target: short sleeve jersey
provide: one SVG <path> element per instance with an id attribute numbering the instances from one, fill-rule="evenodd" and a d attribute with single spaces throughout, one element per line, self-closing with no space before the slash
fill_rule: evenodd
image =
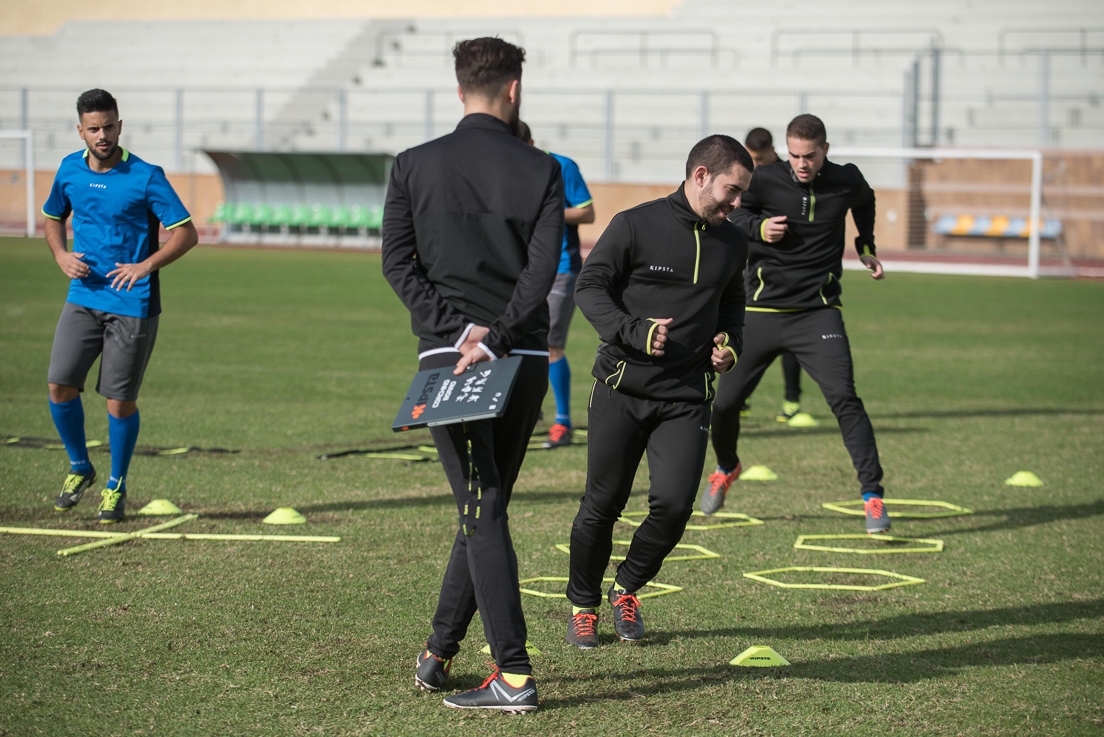
<path id="1" fill-rule="evenodd" d="M 63 159 L 55 176 L 51 191 L 42 211 L 46 217 L 61 221 L 72 215 L 73 251 L 84 254 L 83 259 L 90 269 L 89 276 L 71 281 L 67 301 L 78 305 L 115 314 L 144 318 L 161 314 L 158 271 L 134 283 L 130 291 L 113 289 L 107 274 L 121 264 L 142 262 L 158 249 L 159 223 L 172 230 L 192 219 L 159 167 L 152 165 L 123 149 L 122 159 L 108 172 L 94 172 L 87 164 L 88 151 L 73 153 Z"/>
<path id="2" fill-rule="evenodd" d="M 550 154 L 560 164 L 564 186 L 565 208 L 573 208 L 584 207 L 592 204 L 593 200 L 576 162 L 567 157 L 552 153 Z M 581 267 L 580 244 L 577 225 L 565 224 L 563 242 L 558 273 L 578 273 Z"/>

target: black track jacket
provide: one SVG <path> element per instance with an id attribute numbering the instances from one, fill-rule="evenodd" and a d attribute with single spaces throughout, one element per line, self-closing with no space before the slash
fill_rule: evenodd
<path id="1" fill-rule="evenodd" d="M 804 184 L 797 181 L 787 160 L 755 168 L 748 193 L 743 194 L 741 206 L 728 217 L 749 237 L 749 260 L 746 275 L 747 306 L 749 310 L 782 311 L 840 306 L 842 263 L 847 209 L 851 209 L 858 232 L 855 245 L 859 255 L 874 255 L 875 194 L 854 164 L 839 165 L 827 160 L 812 182 Z M 773 244 L 763 241 L 761 228 L 769 217 L 786 215 L 787 231 L 781 240 Z"/>
<path id="2" fill-rule="evenodd" d="M 384 275 L 411 314 L 412 331 L 419 337 L 419 352 L 455 346 L 472 323 L 491 328 L 483 343 L 500 358 L 512 349 L 547 351 L 548 313 L 546 300 L 558 268 L 564 223 L 563 185 L 559 166 L 553 157 L 515 138 L 506 122 L 484 113 L 466 115 L 453 132 L 399 154 L 393 164 L 385 204 L 382 232 L 382 259 Z"/>
<path id="3" fill-rule="evenodd" d="M 575 302 L 601 337 L 592 374 L 597 380 L 628 395 L 648 399 L 702 403 L 712 401 L 714 373 L 711 362 L 714 335 L 726 333 L 726 346 L 736 358 L 741 353 L 745 294 L 741 274 L 748 255 L 748 239 L 727 220 L 717 227 L 708 227 L 691 208 L 681 186 L 667 198 L 645 203 L 615 216 L 588 257 L 576 282 Z M 672 318 L 663 356 L 650 356 L 655 323 L 648 318 Z"/>

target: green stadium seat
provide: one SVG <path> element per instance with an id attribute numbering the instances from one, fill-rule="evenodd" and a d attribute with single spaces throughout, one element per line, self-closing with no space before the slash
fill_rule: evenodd
<path id="1" fill-rule="evenodd" d="M 330 228 L 345 230 L 351 227 L 352 215 L 350 208 L 343 206 L 335 206 L 330 210 L 327 225 Z"/>
<path id="2" fill-rule="evenodd" d="M 271 224 L 273 213 L 273 207 L 265 203 L 261 203 L 254 206 L 250 217 L 246 224 L 253 226 L 264 227 Z"/>
<path id="3" fill-rule="evenodd" d="M 352 227 L 365 230 L 379 230 L 382 225 L 383 210 L 379 205 L 370 207 L 355 206 L 352 211 Z"/>
<path id="4" fill-rule="evenodd" d="M 208 222 L 217 223 L 223 223 L 228 221 L 231 211 L 231 206 L 225 202 L 219 202 L 214 213 L 209 217 Z"/>
<path id="5" fill-rule="evenodd" d="M 301 228 L 305 226 L 309 223 L 311 215 L 311 210 L 307 205 L 297 204 L 291 207 L 291 216 L 288 223 L 289 226 Z"/>
<path id="6" fill-rule="evenodd" d="M 293 212 L 291 207 L 287 205 L 277 205 L 272 208 L 272 213 L 269 222 L 270 225 L 282 228 L 292 225 Z"/>
<path id="7" fill-rule="evenodd" d="M 310 213 L 306 224 L 310 227 L 326 228 L 329 220 L 329 209 L 317 203 L 310 207 Z"/>
<path id="8" fill-rule="evenodd" d="M 233 225 L 249 225 L 252 218 L 253 208 L 251 204 L 239 203 L 232 206 L 229 212 L 226 222 Z"/>

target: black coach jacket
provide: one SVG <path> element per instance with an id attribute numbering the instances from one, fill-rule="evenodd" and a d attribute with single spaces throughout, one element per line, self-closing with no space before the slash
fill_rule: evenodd
<path id="1" fill-rule="evenodd" d="M 747 306 L 750 311 L 782 311 L 840 306 L 842 261 L 845 244 L 845 221 L 848 208 L 852 211 L 858 234 L 854 245 L 860 255 L 876 255 L 874 240 L 875 194 L 854 164 L 839 165 L 827 160 L 812 182 L 805 184 L 797 181 L 787 160 L 755 168 L 748 192 L 742 196 L 741 206 L 728 216 L 749 238 L 749 260 L 746 275 Z M 767 218 L 786 215 L 787 232 L 779 242 L 767 244 L 762 237 L 762 228 Z"/>
<path id="2" fill-rule="evenodd" d="M 559 165 L 551 156 L 516 138 L 507 123 L 484 113 L 466 115 L 453 132 L 399 154 L 393 164 L 384 208 L 382 256 L 384 275 L 411 314 L 412 331 L 419 337 L 419 352 L 455 346 L 470 323 L 491 327 L 483 343 L 500 358 L 513 349 L 547 351 L 548 313 L 546 301 L 557 271 L 564 227 L 563 188 Z"/>
<path id="3" fill-rule="evenodd" d="M 745 296 L 742 275 L 748 252 L 747 238 L 727 220 L 717 227 L 708 227 L 691 208 L 681 186 L 667 198 L 645 203 L 615 216 L 588 257 L 576 282 L 575 302 L 602 339 L 592 373 L 598 381 L 631 396 L 649 399 L 702 403 L 712 401 L 714 373 L 711 361 L 714 335 L 726 333 L 726 346 L 736 357 L 741 353 Z M 649 318 L 672 318 L 663 356 L 651 356 L 651 346 L 655 325 Z"/>

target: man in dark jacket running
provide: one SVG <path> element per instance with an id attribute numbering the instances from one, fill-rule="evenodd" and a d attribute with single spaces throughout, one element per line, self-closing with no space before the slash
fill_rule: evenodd
<path id="1" fill-rule="evenodd" d="M 727 220 L 751 181 L 752 160 L 741 144 L 728 136 L 713 135 L 696 144 L 688 156 L 685 181 L 672 195 L 617 214 L 600 238 L 579 275 L 575 293 L 576 303 L 601 339 L 592 373 L 595 379 L 588 406 L 588 473 L 585 492 L 571 530 L 569 597 L 574 608 L 565 641 L 582 649 L 597 647 L 597 608 L 603 596 L 603 575 L 612 553 L 612 530 L 627 501 L 641 456 L 647 451 L 651 477 L 649 513 L 636 532 L 626 558 L 606 594 L 611 605 L 615 632 L 622 641 L 640 640 L 644 631 L 636 592 L 659 572 L 663 560 L 680 540 L 690 516 L 707 449 L 714 375 L 732 369 L 740 352 L 744 304 L 742 272 L 747 256 L 747 237 Z"/>
<path id="2" fill-rule="evenodd" d="M 464 116 L 454 132 L 400 154 L 393 164 L 383 223 L 383 270 L 388 281 L 410 312 L 413 331 L 419 338 L 419 370 L 446 368 L 460 375 L 470 364 L 516 354 L 523 359 L 505 414 L 501 418 L 434 427 L 431 432 L 457 504 L 459 522 L 427 645 L 418 656 L 415 682 L 425 690 L 440 690 L 477 608 L 497 668 L 481 687 L 445 698 L 447 707 L 526 711 L 537 709 L 537 693 L 526 648 L 526 626 L 521 607 L 516 557 L 505 511 L 547 388 L 549 319 L 546 299 L 555 277 L 564 225 L 562 180 L 556 160 L 516 138 L 524 50 L 494 37 L 459 42 L 453 50 Z"/>
<path id="3" fill-rule="evenodd" d="M 742 471 L 736 450 L 740 427 L 740 408 L 759 382 L 766 368 L 783 351 L 790 351 L 822 391 L 838 422 L 862 488 L 868 533 L 885 533 L 891 526 L 883 501 L 882 472 L 872 425 L 855 388 L 851 352 L 842 317 L 840 296 L 846 213 L 850 209 L 859 233 L 854 246 L 875 280 L 885 277 L 874 247 L 875 194 L 854 164 L 838 165 L 825 159 L 829 148 L 822 120 L 806 113 L 795 118 L 787 128 L 788 160 L 757 168 L 748 193 L 730 219 L 750 238 L 748 267 L 746 271 L 747 311 L 743 354 L 737 369 L 721 381 L 714 407 L 712 440 L 718 463 L 703 489 L 701 508 L 709 516 L 722 507 L 727 491 Z"/>

